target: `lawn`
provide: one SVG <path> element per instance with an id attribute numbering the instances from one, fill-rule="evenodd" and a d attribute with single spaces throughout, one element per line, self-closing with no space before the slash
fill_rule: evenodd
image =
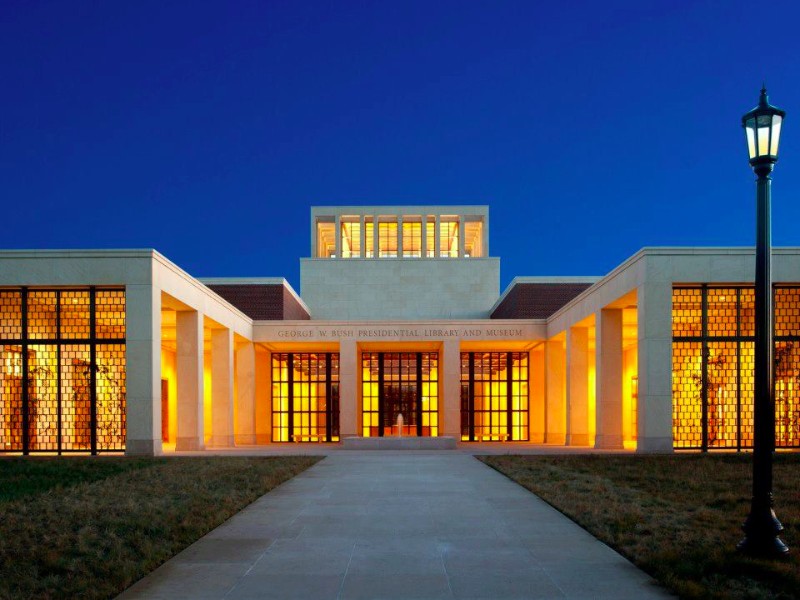
<path id="1" fill-rule="evenodd" d="M 778 454 L 774 467 L 776 512 L 785 529 L 781 537 L 793 551 L 787 560 L 770 561 L 750 559 L 735 552 L 735 546 L 742 537 L 741 525 L 749 510 L 751 483 L 751 455 L 691 455 L 662 456 L 486 456 L 481 459 L 539 496 L 634 562 L 665 586 L 684 598 L 800 598 L 800 454 Z"/>
<path id="2" fill-rule="evenodd" d="M 0 459 L 0 598 L 111 598 L 266 492 L 314 464 L 320 457 L 224 457 L 182 458 L 64 457 L 56 458 Z"/>

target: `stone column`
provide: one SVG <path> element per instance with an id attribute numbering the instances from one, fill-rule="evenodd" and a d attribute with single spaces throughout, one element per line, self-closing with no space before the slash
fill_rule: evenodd
<path id="1" fill-rule="evenodd" d="M 397 221 L 397 256 L 402 258 L 403 254 L 403 230 L 402 232 L 403 224 L 403 216 L 398 214 Z"/>
<path id="2" fill-rule="evenodd" d="M 358 400 L 360 396 L 358 388 L 358 372 L 360 360 L 358 353 L 356 341 L 352 339 L 341 339 L 339 346 L 339 357 L 340 429 L 340 438 L 362 435 L 359 427 L 360 419 L 360 409 Z"/>
<path id="3" fill-rule="evenodd" d="M 341 227 L 341 218 L 339 214 L 334 217 L 334 251 L 336 259 L 342 258 L 342 250 Z"/>
<path id="4" fill-rule="evenodd" d="M 451 436 L 460 442 L 461 436 L 461 403 L 460 399 L 461 387 L 460 340 L 456 339 L 446 339 L 443 343 L 443 354 L 440 358 L 441 387 L 443 393 L 439 427 L 440 435 Z"/>
<path id="5" fill-rule="evenodd" d="M 435 215 L 434 240 L 434 258 L 439 258 L 441 255 L 441 218 L 439 214 Z"/>
<path id="6" fill-rule="evenodd" d="M 161 291 L 152 285 L 127 285 L 126 290 L 126 371 L 127 389 L 126 422 L 126 455 L 158 455 L 162 454 L 161 423 Z"/>
<path id="7" fill-rule="evenodd" d="M 544 346 L 540 345 L 530 352 L 530 359 L 529 408 L 530 441 L 534 443 L 543 443 L 545 439 L 546 390 L 545 385 L 545 357 Z"/>
<path id="8" fill-rule="evenodd" d="M 231 329 L 216 329 L 212 331 L 211 357 L 212 417 L 211 445 L 217 447 L 232 447 L 234 442 L 233 431 L 233 334 Z"/>
<path id="9" fill-rule="evenodd" d="M 672 313 L 672 286 L 670 282 L 644 283 L 637 290 L 638 336 L 638 409 L 637 452 L 643 453 L 673 452 L 672 413 Z"/>
<path id="10" fill-rule="evenodd" d="M 360 247 L 359 258 L 366 258 L 366 247 L 367 249 L 366 239 L 365 216 L 362 214 L 359 218 L 359 239 Z"/>
<path id="11" fill-rule="evenodd" d="M 377 258 L 380 256 L 379 247 L 379 218 L 377 214 L 373 216 L 373 258 Z"/>
<path id="12" fill-rule="evenodd" d="M 589 367 L 588 344 L 588 327 L 570 327 L 567 331 L 567 415 L 567 428 L 566 445 L 589 445 L 588 387 Z"/>
<path id="13" fill-rule="evenodd" d="M 427 258 L 427 215 L 423 213 L 421 216 L 421 249 L 420 258 Z"/>
<path id="14" fill-rule="evenodd" d="M 236 424 L 234 436 L 235 444 L 251 445 L 256 443 L 255 415 L 256 399 L 256 390 L 255 371 L 256 367 L 255 354 L 255 345 L 248 341 L 240 345 L 236 352 L 236 359 L 235 363 L 237 396 Z"/>
<path id="15" fill-rule="evenodd" d="M 203 366 L 204 357 L 203 326 L 203 314 L 196 311 L 177 311 L 176 316 L 176 336 L 177 350 L 176 355 L 177 419 L 176 450 L 200 450 L 204 448 L 204 389 Z"/>
<path id="16" fill-rule="evenodd" d="M 271 380 L 272 373 L 271 354 L 259 347 L 255 352 L 255 422 L 256 444 L 270 444 L 272 432 L 272 413 Z"/>
<path id="17" fill-rule="evenodd" d="M 464 258 L 465 254 L 465 222 L 464 215 L 458 215 L 458 232 L 459 237 L 458 244 L 458 258 Z"/>
<path id="18" fill-rule="evenodd" d="M 602 309 L 596 316 L 596 429 L 595 448 L 615 449 L 623 447 L 623 423 L 622 419 L 623 399 L 622 379 L 623 371 L 623 311 L 619 309 Z"/>
<path id="19" fill-rule="evenodd" d="M 566 437 L 566 409 L 565 394 L 566 364 L 564 346 L 562 341 L 546 341 L 545 346 L 545 373 L 546 395 L 546 420 L 545 443 L 564 444 Z"/>

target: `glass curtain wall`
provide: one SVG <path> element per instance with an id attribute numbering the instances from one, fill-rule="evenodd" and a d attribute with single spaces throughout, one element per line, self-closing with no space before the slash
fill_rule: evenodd
<path id="1" fill-rule="evenodd" d="M 674 447 L 686 449 L 734 449 L 751 448 L 753 444 L 754 290 L 746 286 L 697 286 L 674 288 L 672 302 L 673 341 L 672 361 L 673 429 Z M 775 328 L 774 372 L 775 378 L 776 447 L 800 447 L 800 399 L 797 391 L 800 372 L 800 287 L 776 287 L 774 294 Z"/>
<path id="2" fill-rule="evenodd" d="M 339 442 L 339 353 L 272 353 L 272 441 L 277 442 Z"/>
<path id="3" fill-rule="evenodd" d="M 126 436 L 125 291 L 118 289 L 84 288 L 80 289 L 29 289 L 0 290 L 0 452 L 45 453 L 125 451 Z"/>
<path id="4" fill-rule="evenodd" d="M 462 441 L 528 441 L 528 379 L 528 352 L 463 352 L 461 356 L 461 399 Z"/>
<path id="5" fill-rule="evenodd" d="M 366 437 L 398 435 L 398 414 L 403 416 L 402 436 L 438 436 L 438 352 L 398 353 L 363 352 L 362 357 L 362 435 Z"/>

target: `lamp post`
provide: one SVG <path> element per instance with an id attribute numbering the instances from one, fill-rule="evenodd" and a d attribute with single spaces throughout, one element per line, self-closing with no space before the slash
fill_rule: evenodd
<path id="1" fill-rule="evenodd" d="M 771 173 L 778 156 L 778 146 L 785 111 L 769 104 L 766 88 L 762 88 L 758 106 L 742 117 L 742 124 L 746 133 L 750 164 L 757 177 L 757 225 L 755 294 L 754 411 L 753 487 L 751 509 L 743 527 L 745 536 L 738 546 L 739 550 L 751 555 L 763 557 L 778 557 L 788 554 L 788 548 L 778 536 L 783 529 L 772 508 L 772 488 L 773 484 L 772 463 L 775 435 L 775 424 L 773 354 L 773 321 L 771 269 Z"/>

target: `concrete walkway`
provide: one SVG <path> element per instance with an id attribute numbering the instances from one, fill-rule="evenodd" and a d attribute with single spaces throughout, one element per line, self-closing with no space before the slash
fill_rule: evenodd
<path id="1" fill-rule="evenodd" d="M 233 599 L 272 598 L 288 599 L 413 598 L 581 598 L 645 599 L 667 597 L 646 574 L 532 494 L 474 458 L 460 453 L 365 452 L 334 453 L 307 471 L 264 496 L 127 590 L 120 598 L 226 598 Z"/>

